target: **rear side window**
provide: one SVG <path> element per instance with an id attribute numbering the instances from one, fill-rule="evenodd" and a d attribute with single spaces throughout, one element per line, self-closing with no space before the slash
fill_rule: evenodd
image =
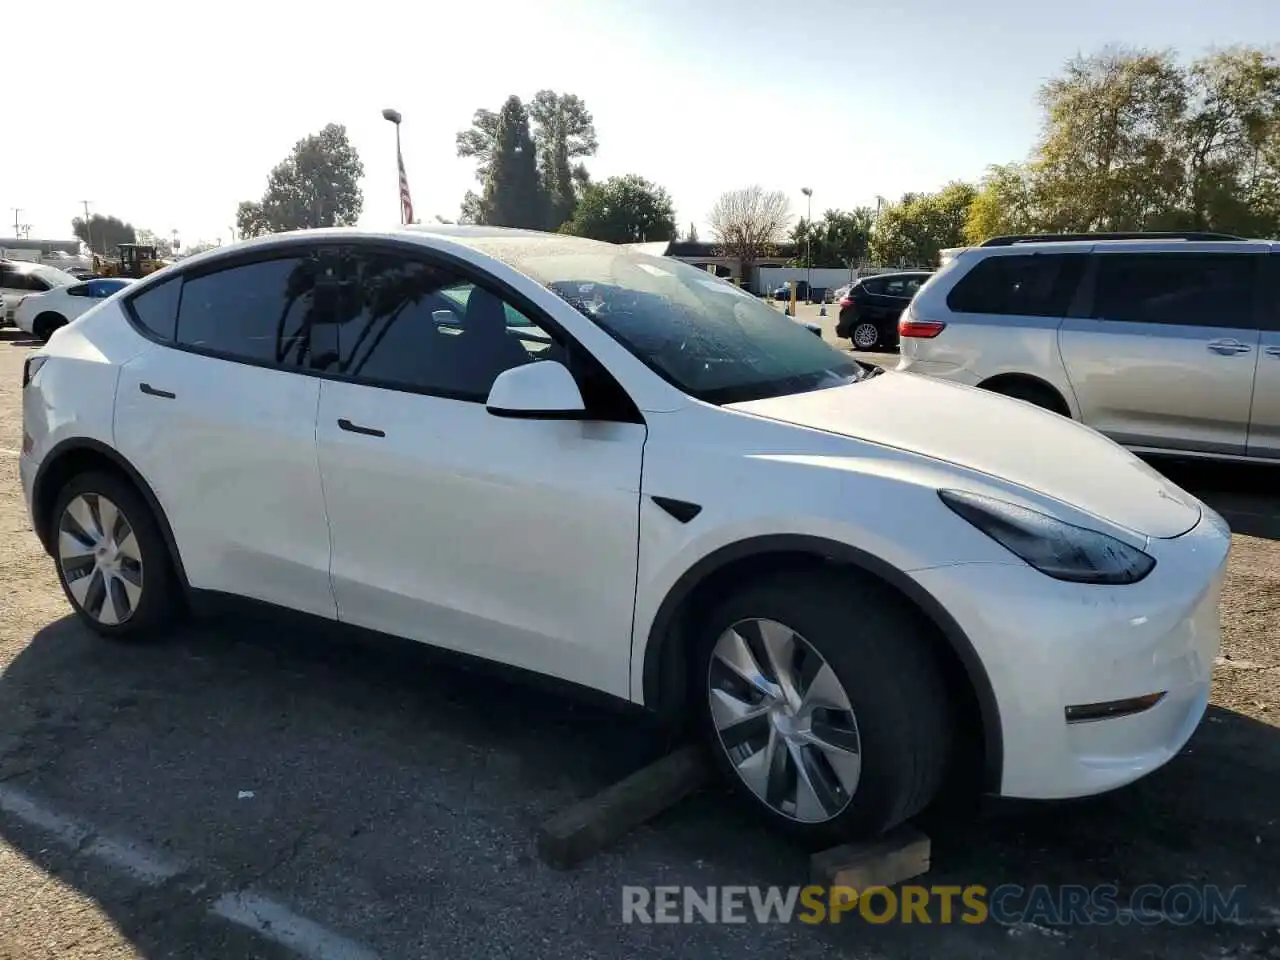
<path id="1" fill-rule="evenodd" d="M 947 296 L 947 305 L 951 311 L 959 313 L 1056 317 L 1065 316 L 1072 296 L 1082 274 L 1086 258 L 1085 254 L 1032 254 L 1026 255 L 991 256 L 979 261 L 956 285 Z"/>
<path id="2" fill-rule="evenodd" d="M 1103 320 L 1235 328 L 1254 328 L 1253 308 L 1257 260 L 1253 254 L 1099 254 L 1092 318 Z"/>
<path id="3" fill-rule="evenodd" d="M 128 307 L 137 323 L 153 336 L 164 341 L 172 341 L 174 338 L 182 280 L 179 276 L 170 279 L 146 289 L 129 300 Z"/>
<path id="4" fill-rule="evenodd" d="M 865 292 L 875 295 L 880 295 L 885 293 L 885 280 L 867 280 L 862 282 L 861 287 Z"/>
<path id="5" fill-rule="evenodd" d="M 313 258 L 289 257 L 244 264 L 184 281 L 175 337 L 180 344 L 237 359 L 270 364 L 299 365 L 305 362 L 309 339 L 307 333 L 311 323 L 317 263 Z"/>

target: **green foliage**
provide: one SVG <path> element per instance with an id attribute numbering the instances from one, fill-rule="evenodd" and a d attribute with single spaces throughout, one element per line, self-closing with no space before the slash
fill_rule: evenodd
<path id="1" fill-rule="evenodd" d="M 547 226 L 553 230 L 572 218 L 579 198 L 575 186 L 575 168 L 571 161 L 596 154 L 598 141 L 592 117 L 582 100 L 574 94 L 558 94 L 550 89 L 537 92 L 529 107 L 529 115 L 533 125 L 534 140 L 538 148 L 539 170 L 543 188 L 547 196 Z M 578 167 L 582 181 L 586 179 L 586 168 L 579 162 Z"/>
<path id="2" fill-rule="evenodd" d="M 939 250 L 964 244 L 966 222 L 977 192 L 973 185 L 961 182 L 953 182 L 937 193 L 930 194 L 906 193 L 900 203 L 885 207 L 876 221 L 870 240 L 870 256 L 875 262 L 887 265 L 928 266 L 937 264 Z"/>
<path id="3" fill-rule="evenodd" d="M 582 100 L 574 94 L 560 94 L 550 90 L 537 91 L 526 111 L 525 127 L 531 134 L 537 157 L 536 168 L 539 189 L 543 195 L 544 220 L 536 226 L 553 229 L 570 220 L 589 180 L 589 175 L 581 159 L 596 154 L 598 141 L 592 117 Z M 456 134 L 457 156 L 475 159 L 477 178 L 485 190 L 489 190 L 493 161 L 497 148 L 502 113 L 481 108 L 474 113 L 471 128 Z M 482 223 L 488 214 L 475 193 L 469 191 L 463 201 L 459 222 Z"/>
<path id="4" fill-rule="evenodd" d="M 1184 66 L 1170 53 L 1110 48 L 1092 56 L 1075 58 L 1039 94 L 1046 115 L 1043 134 L 1027 164 L 991 167 L 971 210 L 965 235 L 972 244 L 1000 233 L 1185 229 L 1213 230 L 1249 236 L 1273 236 L 1280 230 L 1280 59 L 1261 50 L 1239 47 L 1210 53 Z"/>
<path id="5" fill-rule="evenodd" d="M 291 154 L 270 172 L 266 189 L 260 202 L 244 201 L 237 208 L 237 230 L 242 238 L 267 233 L 320 227 L 353 225 L 359 217 L 363 202 L 358 180 L 364 175 L 363 166 L 342 125 L 330 123 L 317 133 L 303 138 L 296 143 Z"/>
<path id="6" fill-rule="evenodd" d="M 73 218 L 72 225 L 74 235 L 90 246 L 92 251 L 99 254 L 106 254 L 113 250 L 121 243 L 131 243 L 137 241 L 136 229 L 130 224 L 116 217 L 93 214 L 87 223 L 82 217 Z"/>
<path id="7" fill-rule="evenodd" d="M 698 242 L 698 234 L 696 226 L 693 222 L 690 222 L 688 230 L 685 239 L 689 242 Z"/>
<path id="8" fill-rule="evenodd" d="M 791 235 L 797 251 L 796 266 L 808 266 L 810 256 L 814 267 L 847 267 L 867 259 L 871 232 L 874 219 L 874 211 L 867 207 L 860 207 L 850 211 L 830 209 L 823 214 L 822 219 L 811 224 L 802 218 L 793 230 Z"/>
<path id="9" fill-rule="evenodd" d="M 667 191 L 634 174 L 611 178 L 587 186 L 572 219 L 560 228 L 562 232 L 614 243 L 652 242 L 676 239 L 676 227 L 673 203 Z"/>
<path id="10" fill-rule="evenodd" d="M 536 150 L 530 131 L 528 113 L 519 98 L 513 95 L 505 103 L 500 112 L 480 203 L 481 223 L 540 230 L 546 223 L 546 204 L 538 173 Z"/>

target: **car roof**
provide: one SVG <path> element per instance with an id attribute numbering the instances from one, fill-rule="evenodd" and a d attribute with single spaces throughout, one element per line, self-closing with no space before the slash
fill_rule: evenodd
<path id="1" fill-rule="evenodd" d="M 1006 245 L 969 247 L 959 252 L 956 256 L 967 260 L 994 255 L 1013 255 L 1035 252 L 1086 253 L 1096 251 L 1116 251 L 1161 253 L 1247 252 L 1280 251 L 1280 242 L 1261 239 L 1218 240 L 1161 238 L 1103 239 L 1035 240 L 1021 241 Z"/>
<path id="2" fill-rule="evenodd" d="M 868 280 L 889 279 L 904 277 L 910 277 L 929 276 L 934 272 L 929 270 L 914 270 L 910 271 L 899 271 L 884 273 L 872 274 L 860 278 L 854 283 L 860 283 Z"/>

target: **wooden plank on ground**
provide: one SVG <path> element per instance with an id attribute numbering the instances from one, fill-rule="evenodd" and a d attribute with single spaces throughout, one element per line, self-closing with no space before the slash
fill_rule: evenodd
<path id="1" fill-rule="evenodd" d="M 908 826 L 902 826 L 875 840 L 837 846 L 813 855 L 810 863 L 812 883 L 831 887 L 848 887 L 859 892 L 875 887 L 889 887 L 927 872 L 931 864 L 931 843 L 927 836 Z"/>
<path id="2" fill-rule="evenodd" d="M 571 867 L 616 841 L 637 826 L 664 811 L 704 785 L 710 775 L 707 761 L 699 748 L 689 744 L 636 772 L 593 797 L 583 800 L 546 821 L 538 831 L 537 846 L 539 854 L 549 865 L 562 869 Z"/>

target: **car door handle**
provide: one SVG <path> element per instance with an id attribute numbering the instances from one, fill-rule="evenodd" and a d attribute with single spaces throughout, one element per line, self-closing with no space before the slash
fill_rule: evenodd
<path id="1" fill-rule="evenodd" d="M 176 399 L 176 393 L 158 389 L 153 387 L 149 383 L 143 382 L 139 384 L 140 391 L 145 394 L 151 396 L 168 399 Z"/>
<path id="2" fill-rule="evenodd" d="M 345 431 L 375 437 L 385 437 L 385 432 L 380 429 L 358 425 L 347 419 L 342 418 L 337 420 L 338 427 Z"/>
<path id="3" fill-rule="evenodd" d="M 1252 347 L 1237 340 L 1230 338 L 1211 341 L 1206 345 L 1210 351 L 1223 355 L 1231 355 L 1245 353 L 1251 351 Z"/>
<path id="4" fill-rule="evenodd" d="M 1280 346 L 1272 346 L 1266 348 L 1266 355 L 1273 357 L 1280 358 Z"/>

